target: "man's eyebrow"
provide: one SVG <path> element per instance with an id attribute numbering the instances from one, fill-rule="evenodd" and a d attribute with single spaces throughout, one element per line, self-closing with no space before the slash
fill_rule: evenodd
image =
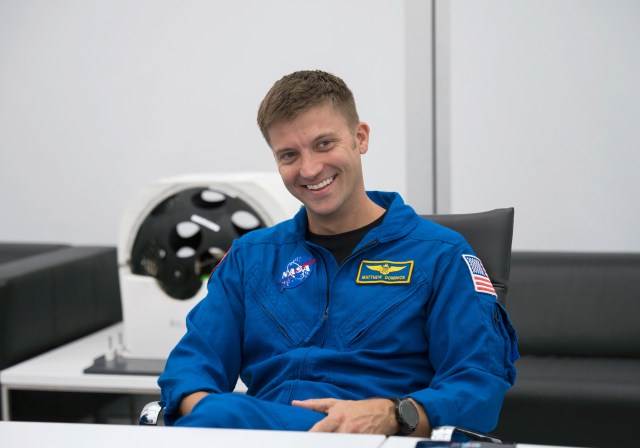
<path id="1" fill-rule="evenodd" d="M 287 147 L 284 147 L 280 148 L 276 148 L 272 150 L 275 156 L 283 153 L 291 151 L 295 151 L 295 149 L 293 148 Z"/>
<path id="2" fill-rule="evenodd" d="M 337 133 L 333 132 L 329 132 L 321 134 L 313 139 L 313 143 L 315 144 L 323 140 L 335 140 L 337 137 Z"/>

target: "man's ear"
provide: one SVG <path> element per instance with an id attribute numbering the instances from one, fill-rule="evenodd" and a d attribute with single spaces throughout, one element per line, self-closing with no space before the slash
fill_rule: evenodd
<path id="1" fill-rule="evenodd" d="M 368 124 L 364 122 L 360 122 L 356 127 L 355 134 L 355 138 L 356 144 L 359 150 L 360 154 L 365 154 L 368 150 L 369 136 L 370 132 L 370 128 Z"/>

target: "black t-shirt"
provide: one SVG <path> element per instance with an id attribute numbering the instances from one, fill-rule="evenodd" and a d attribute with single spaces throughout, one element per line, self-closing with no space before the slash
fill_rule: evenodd
<path id="1" fill-rule="evenodd" d="M 331 252 L 339 265 L 348 257 L 366 234 L 372 229 L 381 224 L 386 215 L 386 211 L 379 218 L 364 227 L 343 233 L 331 235 L 316 235 L 307 229 L 307 240 L 324 248 Z"/>

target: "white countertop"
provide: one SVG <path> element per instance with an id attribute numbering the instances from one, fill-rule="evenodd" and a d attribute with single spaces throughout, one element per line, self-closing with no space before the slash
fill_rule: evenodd
<path id="1" fill-rule="evenodd" d="M 17 389 L 57 390 L 74 391 L 92 391 L 122 393 L 159 393 L 160 389 L 157 384 L 157 376 L 97 374 L 85 374 L 84 370 L 93 364 L 94 359 L 105 354 L 109 347 L 109 339 L 114 344 L 119 340 L 122 330 L 122 323 L 117 323 L 105 329 L 50 351 L 8 368 L 0 372 L 0 382 L 2 386 Z"/>
<path id="2" fill-rule="evenodd" d="M 201 447 L 266 448 L 270 447 L 287 448 L 380 448 L 387 439 L 382 435 L 362 435 L 300 432 L 191 428 L 150 427 L 110 425 L 56 423 L 0 422 L 0 440 L 3 448 L 32 448 L 51 447 L 80 448 L 117 448 L 149 446 L 154 448 Z"/>

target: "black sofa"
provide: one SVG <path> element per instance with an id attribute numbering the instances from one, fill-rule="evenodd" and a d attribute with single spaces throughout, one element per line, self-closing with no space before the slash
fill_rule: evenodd
<path id="1" fill-rule="evenodd" d="M 0 243 L 0 370 L 91 333 L 122 320 L 122 312 L 118 278 L 116 247 L 90 247 L 49 244 Z"/>
<path id="2" fill-rule="evenodd" d="M 38 244 L 0 243 L 0 370 L 18 363 L 94 332 L 122 320 L 121 300 L 119 287 L 116 251 L 115 247 L 88 247 L 59 244 Z M 79 394 L 55 392 L 11 391 L 12 419 L 32 421 L 97 421 L 95 415 L 101 415 L 103 409 L 108 409 L 121 398 L 106 394 Z"/>
<path id="3" fill-rule="evenodd" d="M 640 254 L 513 252 L 510 283 L 506 306 L 518 334 L 521 358 L 516 364 L 518 371 L 516 385 L 507 393 L 496 433 L 506 440 L 536 444 L 594 447 L 635 447 L 640 445 L 634 430 L 640 420 Z"/>

